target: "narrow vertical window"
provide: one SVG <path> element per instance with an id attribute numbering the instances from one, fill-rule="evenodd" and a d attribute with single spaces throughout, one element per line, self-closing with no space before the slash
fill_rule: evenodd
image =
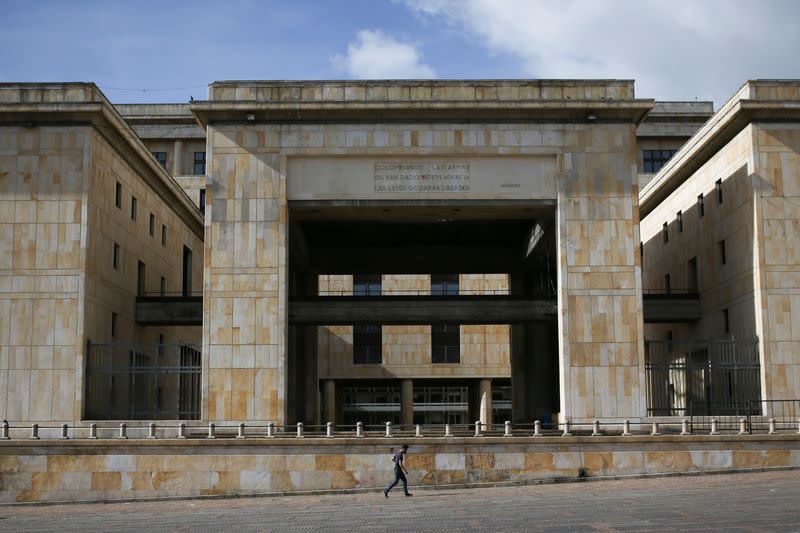
<path id="1" fill-rule="evenodd" d="M 200 210 L 203 215 L 205 215 L 206 199 L 206 189 L 200 189 L 199 194 L 199 204 Z"/>
<path id="2" fill-rule="evenodd" d="M 721 240 L 723 241 L 719 241 L 719 249 L 721 265 L 725 265 L 727 260 L 726 255 L 726 245 L 725 240 Z"/>
<path id="3" fill-rule="evenodd" d="M 111 316 L 111 335 L 112 339 L 116 339 L 118 334 L 118 314 L 112 311 Z"/>
<path id="4" fill-rule="evenodd" d="M 146 289 L 146 265 L 142 261 L 138 261 L 137 268 L 137 296 L 144 296 Z"/>
<path id="5" fill-rule="evenodd" d="M 136 197 L 132 196 L 131 201 L 131 220 L 136 220 L 137 214 L 137 202 L 138 204 Z"/>
<path id="6" fill-rule="evenodd" d="M 704 199 L 703 194 L 700 194 L 697 199 L 698 201 L 698 207 L 699 217 L 703 217 L 704 215 Z"/>
<path id="7" fill-rule="evenodd" d="M 640 246 L 639 244 L 640 250 L 640 262 L 642 269 L 644 266 L 644 253 L 643 242 L 640 241 Z"/>
<path id="8" fill-rule="evenodd" d="M 194 175 L 204 175 L 206 170 L 206 152 L 194 152 Z"/>
<path id="9" fill-rule="evenodd" d="M 154 214 L 150 213 L 149 220 L 149 235 L 154 238 L 155 224 L 155 219 Z"/>
<path id="10" fill-rule="evenodd" d="M 116 182 L 115 191 L 115 205 L 117 208 L 121 208 L 122 200 L 122 187 L 119 181 Z"/>
<path id="11" fill-rule="evenodd" d="M 671 293 L 671 281 L 670 274 L 666 274 L 664 278 L 665 290 L 666 293 L 669 294 Z"/>
<path id="12" fill-rule="evenodd" d="M 729 334 L 730 332 L 730 323 L 729 310 L 730 309 L 726 308 L 722 310 L 723 316 L 724 333 Z"/>
<path id="13" fill-rule="evenodd" d="M 112 263 L 113 269 L 118 270 L 119 266 L 120 254 L 120 247 L 117 243 L 113 243 L 113 248 Z"/>
<path id="14" fill-rule="evenodd" d="M 678 229 L 679 233 L 683 232 L 683 228 L 682 211 L 678 211 L 676 216 Z"/>
<path id="15" fill-rule="evenodd" d="M 460 363 L 460 326 L 457 324 L 435 324 L 431 326 L 431 360 L 433 364 L 444 363 Z"/>
<path id="16" fill-rule="evenodd" d="M 718 204 L 723 204 L 723 200 L 722 179 L 717 179 L 716 184 L 717 200 Z"/>
<path id="17" fill-rule="evenodd" d="M 668 223 L 666 221 L 663 225 L 663 239 L 664 243 L 668 243 L 669 241 L 668 227 Z"/>
<path id="18" fill-rule="evenodd" d="M 166 246 L 167 234 L 166 226 L 162 224 L 161 231 L 161 244 L 162 246 Z"/>

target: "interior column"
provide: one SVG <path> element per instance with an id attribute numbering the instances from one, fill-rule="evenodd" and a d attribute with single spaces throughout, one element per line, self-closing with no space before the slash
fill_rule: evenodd
<path id="1" fill-rule="evenodd" d="M 173 169 L 172 176 L 178 176 L 183 175 L 183 165 L 182 161 L 183 157 L 183 141 L 177 139 L 174 143 L 173 165 Z"/>
<path id="2" fill-rule="evenodd" d="M 403 379 L 401 382 L 401 423 L 403 427 L 409 427 L 413 425 L 413 380 L 409 379 Z"/>
<path id="3" fill-rule="evenodd" d="M 335 425 L 337 420 L 336 397 L 336 388 L 334 380 L 323 380 L 323 387 L 324 409 L 322 424 L 327 424 L 327 422 L 333 422 Z"/>
<path id="4" fill-rule="evenodd" d="M 484 429 L 489 430 L 492 418 L 492 402 L 491 379 L 484 378 L 479 381 L 479 399 L 480 397 L 479 419 L 482 424 Z"/>

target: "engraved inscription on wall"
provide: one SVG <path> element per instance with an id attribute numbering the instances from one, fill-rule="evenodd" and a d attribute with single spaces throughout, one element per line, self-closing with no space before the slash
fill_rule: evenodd
<path id="1" fill-rule="evenodd" d="M 379 161 L 374 163 L 373 172 L 373 192 L 378 193 L 466 193 L 471 191 L 470 163 L 465 161 Z"/>

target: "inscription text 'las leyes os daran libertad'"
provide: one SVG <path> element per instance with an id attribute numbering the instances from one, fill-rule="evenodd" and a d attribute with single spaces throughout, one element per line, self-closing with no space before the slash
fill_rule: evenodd
<path id="1" fill-rule="evenodd" d="M 440 192 L 444 193 L 463 192 L 469 192 L 471 188 L 470 179 L 470 162 L 456 161 L 450 162 L 375 162 L 374 167 L 374 173 L 373 177 L 374 191 L 380 193 L 405 193 L 409 192 L 432 193 Z"/>

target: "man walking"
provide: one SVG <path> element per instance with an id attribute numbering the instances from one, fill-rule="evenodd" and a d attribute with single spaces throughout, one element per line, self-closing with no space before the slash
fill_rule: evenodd
<path id="1" fill-rule="evenodd" d="M 407 481 L 406 475 L 407 471 L 404 465 L 404 458 L 408 449 L 408 445 L 403 444 L 401 447 L 400 451 L 395 452 L 393 459 L 395 479 L 383 492 L 385 497 L 388 498 L 388 492 L 397 485 L 399 481 L 403 481 L 404 496 L 412 496 L 412 494 L 408 492 Z"/>

